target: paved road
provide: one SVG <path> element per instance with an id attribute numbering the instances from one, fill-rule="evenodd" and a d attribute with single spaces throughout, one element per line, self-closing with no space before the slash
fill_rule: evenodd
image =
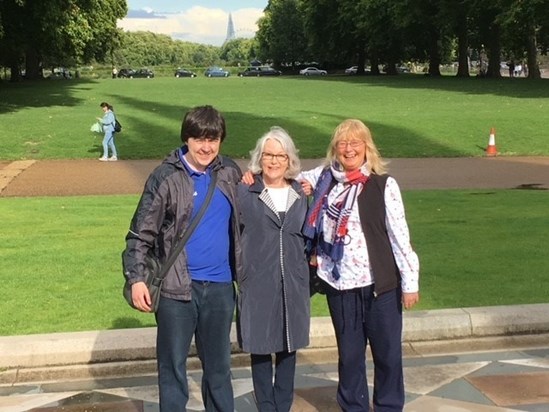
<path id="1" fill-rule="evenodd" d="M 45 161 L 32 161 L 4 162 L 0 163 L 0 197 L 27 196 L 52 196 L 118 194 L 135 194 L 141 192 L 145 181 L 150 172 L 159 164 L 160 160 L 132 160 L 113 162 L 100 162 L 96 160 L 49 160 Z M 507 188 L 538 189 L 549 189 L 549 157 L 480 157 L 474 158 L 390 159 L 389 171 L 398 181 L 403 190 L 426 189 L 499 189 Z M 307 169 L 318 166 L 319 160 L 305 159 L 302 168 Z M 242 169 L 246 167 L 247 160 L 237 160 Z"/>

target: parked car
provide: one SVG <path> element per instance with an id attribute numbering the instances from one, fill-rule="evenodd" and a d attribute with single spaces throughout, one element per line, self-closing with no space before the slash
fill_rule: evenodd
<path id="1" fill-rule="evenodd" d="M 307 67 L 307 68 L 300 70 L 299 74 L 301 75 L 308 76 L 320 75 L 322 76 L 327 75 L 327 71 L 325 70 L 318 69 L 317 67 Z"/>
<path id="2" fill-rule="evenodd" d="M 117 76 L 119 78 L 132 78 L 135 72 L 135 70 L 127 68 L 123 68 L 119 70 Z"/>
<path id="3" fill-rule="evenodd" d="M 118 74 L 116 75 L 119 79 L 128 78 L 133 74 L 133 70 L 131 69 L 120 69 L 119 71 L 118 69 Z"/>
<path id="4" fill-rule="evenodd" d="M 57 67 L 53 69 L 51 74 L 47 76 L 47 78 L 52 79 L 72 79 L 72 73 L 67 69 L 63 67 Z"/>
<path id="5" fill-rule="evenodd" d="M 182 77 L 190 77 L 192 78 L 197 76 L 196 73 L 189 70 L 185 69 L 178 68 L 175 72 L 174 76 L 177 78 Z"/>
<path id="6" fill-rule="evenodd" d="M 154 78 L 154 73 L 152 70 L 146 69 L 141 69 L 135 70 L 128 68 L 122 68 L 124 69 L 120 69 L 117 75 L 120 78 Z"/>
<path id="7" fill-rule="evenodd" d="M 345 70 L 345 74 L 348 75 L 355 75 L 357 74 L 358 66 L 352 66 L 346 69 Z"/>
<path id="8" fill-rule="evenodd" d="M 222 67 L 213 66 L 209 67 L 205 70 L 204 75 L 207 77 L 226 77 L 230 76 L 230 72 L 221 68 Z"/>
<path id="9" fill-rule="evenodd" d="M 135 71 L 133 75 L 134 78 L 154 78 L 154 73 L 152 70 L 148 69 L 139 69 Z"/>
<path id="10" fill-rule="evenodd" d="M 345 70 L 345 74 L 348 75 L 354 75 L 358 74 L 358 66 L 352 66 L 346 69 Z M 370 74 L 370 72 L 371 72 L 369 67 L 365 67 L 364 70 L 364 74 Z"/>
<path id="11" fill-rule="evenodd" d="M 254 66 L 246 68 L 243 72 L 238 73 L 238 76 L 243 77 L 253 76 L 257 77 L 266 76 L 278 76 L 283 73 L 271 67 L 267 66 Z"/>

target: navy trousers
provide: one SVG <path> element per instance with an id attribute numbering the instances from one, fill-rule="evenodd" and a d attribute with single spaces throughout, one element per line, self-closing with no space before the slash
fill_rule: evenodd
<path id="1" fill-rule="evenodd" d="M 234 412 L 234 404 L 230 370 L 231 353 L 230 333 L 235 303 L 235 291 L 232 282 L 228 283 L 196 282 L 192 281 L 192 301 L 186 302 L 161 297 L 156 318 L 158 327 L 157 338 L 157 354 L 160 407 L 161 412 L 182 412 L 186 410 L 189 394 L 186 372 L 186 362 L 192 339 L 194 335 L 198 353 L 202 365 L 203 375 L 201 386 L 205 410 L 209 412 Z"/>
<path id="2" fill-rule="evenodd" d="M 373 403 L 375 412 L 402 412 L 405 398 L 403 378 L 401 337 L 402 333 L 402 314 L 401 293 L 399 288 L 374 297 L 373 286 L 341 291 L 328 287 L 327 300 L 337 340 L 339 360 L 338 364 L 339 380 L 337 395 L 338 403 L 344 412 L 369 412 L 369 394 L 366 373 L 366 345 L 370 344 L 374 366 L 374 380 Z"/>
<path id="3" fill-rule="evenodd" d="M 273 379 L 272 354 L 251 354 L 251 361 L 252 377 L 256 401 L 259 412 L 289 412 L 293 403 L 294 381 L 296 362 L 296 352 L 291 352 L 284 351 L 275 353 L 275 367 L 274 384 Z"/>

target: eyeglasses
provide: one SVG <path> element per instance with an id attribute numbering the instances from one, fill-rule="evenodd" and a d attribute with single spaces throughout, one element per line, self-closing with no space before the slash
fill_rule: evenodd
<path id="1" fill-rule="evenodd" d="M 350 141 L 342 140 L 336 143 L 336 147 L 340 149 L 344 149 L 348 146 L 350 146 L 352 148 L 357 148 L 365 143 L 364 141 L 360 140 L 354 140 Z"/>
<path id="2" fill-rule="evenodd" d="M 285 154 L 274 154 L 270 153 L 262 152 L 261 157 L 262 159 L 267 161 L 271 161 L 275 160 L 280 163 L 284 163 L 288 161 L 289 157 Z"/>

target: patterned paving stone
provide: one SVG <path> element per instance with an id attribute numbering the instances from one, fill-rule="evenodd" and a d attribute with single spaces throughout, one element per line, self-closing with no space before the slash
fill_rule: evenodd
<path id="1" fill-rule="evenodd" d="M 292 406 L 291 412 L 339 412 L 340 410 L 336 398 L 337 385 L 334 384 L 330 386 L 304 389 L 297 389 L 295 393 L 294 402 Z"/>
<path id="2" fill-rule="evenodd" d="M 474 362 L 469 363 L 438 365 L 431 365 L 405 368 L 405 386 L 407 392 L 419 394 L 427 394 L 448 383 L 464 376 L 487 365 L 487 362 Z"/>
<path id="3" fill-rule="evenodd" d="M 486 376 L 472 376 L 467 378 L 474 386 L 478 388 L 497 405 L 504 406 L 549 403 L 549 372 L 541 372 L 537 373 L 525 373 L 508 375 Z"/>
<path id="4" fill-rule="evenodd" d="M 429 357 L 413 357 L 405 359 L 406 412 L 549 412 L 549 350 L 541 348 L 524 351 L 494 351 L 445 354 Z M 127 378 L 87 379 L 60 381 L 36 382 L 19 385 L 0 385 L 0 412 L 51 412 L 55 411 L 74 412 L 159 412 L 158 389 L 155 376 L 144 375 Z M 325 412 L 340 411 L 336 400 L 337 380 L 337 363 L 311 363 L 297 366 L 295 398 L 292 412 Z M 242 367 L 233 369 L 233 388 L 235 396 L 235 412 L 257 412 L 253 396 L 250 367 Z M 190 371 L 189 376 L 190 399 L 186 409 L 190 412 L 202 412 L 203 408 L 200 392 L 201 371 Z M 373 366 L 369 360 L 367 367 L 368 382 L 373 383 Z"/>
<path id="5" fill-rule="evenodd" d="M 447 399 L 427 396 L 423 396 L 405 406 L 404 412 L 517 412 L 518 410 L 514 409 L 510 409 L 493 406 L 480 405 L 468 402 L 458 401 Z"/>
<path id="6" fill-rule="evenodd" d="M 78 394 L 75 392 L 64 392 L 62 393 L 55 393 L 33 394 L 22 395 L 4 396 L 0 396 L 0 412 L 25 412 L 44 405 L 53 403 L 63 399 Z"/>
<path id="7" fill-rule="evenodd" d="M 129 399 L 112 395 L 93 392 L 86 392 L 71 396 L 43 406 L 31 410 L 28 412 L 54 412 L 58 411 L 69 412 L 81 412 L 85 411 L 104 412 L 144 412 L 145 410 L 142 401 Z"/>

